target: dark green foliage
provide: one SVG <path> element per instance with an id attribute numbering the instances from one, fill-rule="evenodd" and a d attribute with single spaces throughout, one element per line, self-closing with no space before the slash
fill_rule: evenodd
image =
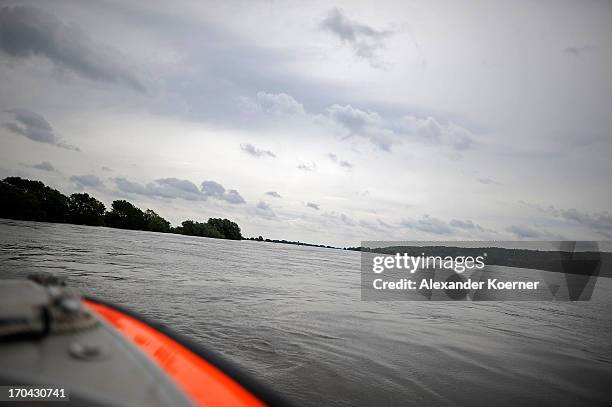
<path id="1" fill-rule="evenodd" d="M 145 230 L 146 224 L 145 216 L 143 212 L 128 201 L 122 200 L 113 200 L 111 211 L 106 213 L 105 218 L 105 223 L 107 226 L 124 229 L 141 230 Z"/>
<path id="2" fill-rule="evenodd" d="M 99 226 L 104 224 L 105 205 L 93 197 L 86 193 L 75 193 L 70 196 L 68 203 L 68 221 L 75 224 L 79 224 L 95 226 Z"/>
<path id="3" fill-rule="evenodd" d="M 42 182 L 24 179 L 17 177 L 8 177 L 1 182 L 2 186 L 0 189 L 2 203 L 0 205 L 0 216 L 7 218 L 26 220 L 31 220 L 53 222 L 65 222 L 68 211 L 68 198 L 60 192 L 45 185 Z"/>
<path id="4" fill-rule="evenodd" d="M 240 227 L 236 223 L 231 221 L 227 219 L 215 218 L 211 218 L 208 220 L 208 224 L 216 229 L 227 239 L 238 240 L 242 240 L 242 237 Z"/>
<path id="5" fill-rule="evenodd" d="M 4 181 L 0 182 L 0 217 L 9 219 L 28 220 L 44 220 L 44 212 L 40 206 L 40 203 L 34 195 L 24 192 L 18 188 Z"/>
<path id="6" fill-rule="evenodd" d="M 0 182 L 0 218 L 49 222 L 66 222 L 94 226 L 105 226 L 117 228 L 179 234 L 215 238 L 241 240 L 242 236 L 239 226 L 228 219 L 212 218 L 205 223 L 196 222 L 191 220 L 184 221 L 181 226 L 173 228 L 168 221 L 150 209 L 143 211 L 126 200 L 114 200 L 110 211 L 105 212 L 105 205 L 87 193 L 75 193 L 68 198 L 58 191 L 47 186 L 40 181 L 29 180 L 16 177 L 8 177 Z"/>
<path id="7" fill-rule="evenodd" d="M 165 219 L 152 210 L 151 209 L 147 209 L 144 214 L 144 217 L 146 225 L 146 230 L 150 231 L 166 233 L 170 232 L 171 230 L 170 222 Z"/>
<path id="8" fill-rule="evenodd" d="M 195 222 L 191 220 L 184 221 L 181 226 L 175 229 L 177 233 L 187 235 L 228 239 L 237 240 L 241 240 L 242 237 L 239 226 L 235 223 L 227 219 L 215 218 L 210 218 L 207 223 Z"/>
<path id="9" fill-rule="evenodd" d="M 209 224 L 205 223 L 195 222 L 191 220 L 182 221 L 182 225 L 176 229 L 178 233 L 186 235 L 195 236 L 215 238 L 225 238 L 225 236 L 215 228 Z"/>

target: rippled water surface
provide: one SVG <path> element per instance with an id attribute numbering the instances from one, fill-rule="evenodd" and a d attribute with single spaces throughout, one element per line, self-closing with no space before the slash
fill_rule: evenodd
<path id="1" fill-rule="evenodd" d="M 322 406 L 463 405 L 467 406 L 566 405 L 608 405 L 612 399 L 612 285 L 608 279 L 599 279 L 592 301 L 579 303 L 541 302 L 360 302 L 359 253 L 248 241 L 229 241 L 103 228 L 0 220 L 0 277 L 7 278 L 21 277 L 32 271 L 49 271 L 68 277 L 69 282 L 89 294 L 123 304 L 171 326 L 226 356 L 300 405 Z"/>

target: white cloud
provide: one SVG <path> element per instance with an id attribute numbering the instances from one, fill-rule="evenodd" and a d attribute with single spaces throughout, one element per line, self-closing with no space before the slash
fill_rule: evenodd
<path id="1" fill-rule="evenodd" d="M 246 144 L 241 144 L 241 150 L 252 156 L 257 157 L 262 157 L 266 156 L 274 158 L 276 158 L 276 155 L 271 151 L 258 148 L 253 145 L 249 143 L 244 143 Z"/>
<path id="2" fill-rule="evenodd" d="M 402 131 L 410 136 L 415 136 L 421 140 L 432 144 L 449 146 L 456 150 L 466 150 L 472 147 L 475 143 L 474 137 L 469 130 L 454 123 L 442 124 L 432 117 L 418 117 L 411 115 L 401 118 Z"/>
<path id="3" fill-rule="evenodd" d="M 77 175 L 70 177 L 70 181 L 71 181 L 81 188 L 92 187 L 90 188 L 95 188 L 99 187 L 103 185 L 103 183 L 100 178 L 95 175 L 91 174 L 87 174 L 85 175 Z"/>
<path id="4" fill-rule="evenodd" d="M 278 116 L 294 116 L 305 115 L 304 106 L 291 96 L 285 93 L 281 93 L 275 94 L 261 91 L 256 94 L 256 99 L 259 106 L 263 112 Z"/>

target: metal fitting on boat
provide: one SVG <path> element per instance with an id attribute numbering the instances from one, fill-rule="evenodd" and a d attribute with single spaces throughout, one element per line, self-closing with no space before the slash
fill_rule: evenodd
<path id="1" fill-rule="evenodd" d="M 78 290 L 66 286 L 65 280 L 56 276 L 37 273 L 27 280 L 5 280 L 0 282 L 0 338 L 3 339 L 15 336 L 42 336 L 48 334 L 57 334 L 86 329 L 96 326 L 99 322 L 81 305 L 81 297 Z"/>

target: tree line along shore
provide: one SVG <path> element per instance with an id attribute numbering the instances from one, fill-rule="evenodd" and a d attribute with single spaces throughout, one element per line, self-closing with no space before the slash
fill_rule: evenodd
<path id="1" fill-rule="evenodd" d="M 126 200 L 114 200 L 109 211 L 101 201 L 86 193 L 77 193 L 67 196 L 40 181 L 25 179 L 18 177 L 8 177 L 0 181 L 0 218 L 31 221 L 63 223 L 94 226 L 104 226 L 122 229 L 139 230 L 223 239 L 256 241 L 338 249 L 334 246 L 307 243 L 296 241 L 269 239 L 261 236 L 244 238 L 237 223 L 225 218 L 210 218 L 204 223 L 191 220 L 184 220 L 180 226 L 173 227 L 171 223 L 151 209 L 142 210 Z"/>
<path id="2" fill-rule="evenodd" d="M 115 200 L 108 211 L 103 203 L 87 193 L 77 193 L 67 196 L 40 181 L 24 179 L 19 177 L 8 177 L 0 182 L 0 218 L 31 221 L 65 223 L 95 226 L 105 226 L 115 228 L 179 234 L 224 239 L 239 240 L 243 239 L 240 228 L 235 222 L 224 218 L 211 218 L 205 223 L 189 220 L 183 221 L 180 226 L 173 227 L 171 223 L 150 209 L 143 211 L 131 203 L 125 200 Z"/>

